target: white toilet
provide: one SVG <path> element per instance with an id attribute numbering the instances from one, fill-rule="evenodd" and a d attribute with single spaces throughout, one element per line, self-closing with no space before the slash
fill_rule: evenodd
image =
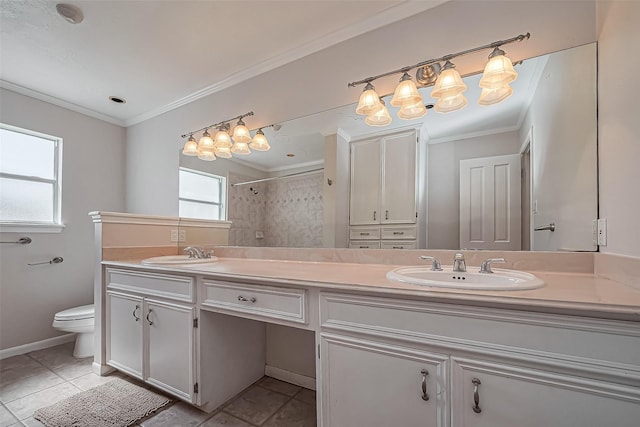
<path id="1" fill-rule="evenodd" d="M 94 355 L 94 320 L 95 312 L 94 305 L 91 304 L 68 309 L 55 314 L 52 326 L 61 331 L 77 333 L 73 355 L 74 357 L 79 358 L 89 357 Z"/>

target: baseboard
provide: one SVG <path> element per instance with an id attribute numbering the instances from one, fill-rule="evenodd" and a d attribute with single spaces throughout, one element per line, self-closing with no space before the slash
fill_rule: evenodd
<path id="1" fill-rule="evenodd" d="M 0 360 L 11 357 L 47 348 L 74 341 L 76 334 L 74 333 L 67 334 L 55 337 L 18 346 L 0 350 Z"/>
<path id="2" fill-rule="evenodd" d="M 117 370 L 112 367 L 107 365 L 102 365 L 94 361 L 92 365 L 92 372 L 95 374 L 100 376 L 104 376 L 111 373 Z"/>
<path id="3" fill-rule="evenodd" d="M 309 389 L 316 390 L 316 379 L 311 377 L 306 376 L 292 372 L 279 368 L 267 365 L 265 365 L 265 375 L 276 379 L 300 386 Z"/>

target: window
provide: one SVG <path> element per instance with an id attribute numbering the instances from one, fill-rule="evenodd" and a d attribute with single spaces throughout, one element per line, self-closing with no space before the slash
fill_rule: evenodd
<path id="1" fill-rule="evenodd" d="M 179 217 L 219 220 L 226 218 L 225 205 L 226 178 L 199 171 L 183 168 L 179 168 Z"/>
<path id="2" fill-rule="evenodd" d="M 32 226 L 36 229 L 52 226 L 60 231 L 61 227 L 61 173 L 62 139 L 7 125 L 0 124 L 0 223 L 6 228 L 20 228 L 20 226 Z"/>

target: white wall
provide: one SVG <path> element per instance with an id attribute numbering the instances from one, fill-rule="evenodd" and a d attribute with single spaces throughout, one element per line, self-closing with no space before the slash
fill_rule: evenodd
<path id="1" fill-rule="evenodd" d="M 595 2 L 544 2 L 524 1 L 452 1 L 417 15 L 346 41 L 164 114 L 129 128 L 127 134 L 127 210 L 134 213 L 174 215 L 176 210 L 178 149 L 182 144 L 180 134 L 252 110 L 256 114 L 246 122 L 252 128 L 291 119 L 357 101 L 361 88 L 347 88 L 348 82 L 428 59 L 528 32 L 532 34 L 531 39 L 509 50 L 510 58 L 516 60 L 595 41 Z M 483 68 L 486 55 L 469 55 L 456 61 L 457 68 L 462 73 Z M 381 93 L 391 93 L 397 81 L 397 75 L 375 82 Z M 501 25 L 488 25 L 498 16 Z M 375 46 L 376 54 L 370 54 Z"/>
<path id="2" fill-rule="evenodd" d="M 53 337 L 62 334 L 51 327 L 54 314 L 60 310 L 93 302 L 93 272 L 94 268 L 93 223 L 87 212 L 97 210 L 120 211 L 124 210 L 125 168 L 125 129 L 45 102 L 2 89 L 0 96 L 0 122 L 63 138 L 62 199 L 62 220 L 66 227 L 61 233 L 0 233 L 1 241 L 13 240 L 27 234 L 34 241 L 26 246 L 3 245 L 0 254 L 0 349 L 5 349 Z M 46 261 L 60 255 L 64 260 L 62 264 L 29 267 L 26 263 Z"/>
<path id="3" fill-rule="evenodd" d="M 526 135 L 532 128 L 532 200 L 537 203 L 537 213 L 532 215 L 532 227 L 544 226 L 553 222 L 556 226 L 555 232 L 543 231 L 533 233 L 532 250 L 575 250 L 592 251 L 597 249 L 593 242 L 592 223 L 597 217 L 597 158 L 596 139 L 597 135 L 596 108 L 596 45 L 590 44 L 551 55 L 545 65 L 521 131 L 521 141 L 525 140 Z"/>
<path id="4" fill-rule="evenodd" d="M 460 160 L 479 158 L 518 153 L 520 145 L 517 131 L 486 135 L 438 144 L 428 144 L 428 157 L 427 176 L 429 201 L 427 218 L 428 236 L 427 247 L 438 249 L 460 249 Z"/>
<path id="5" fill-rule="evenodd" d="M 600 248 L 601 252 L 640 257 L 640 227 L 638 223 L 640 216 L 640 190 L 637 185 L 640 168 L 640 109 L 638 105 L 638 96 L 640 92 L 640 56 L 638 52 L 640 41 L 640 1 L 620 1 L 618 2 L 598 2 L 599 51 L 598 64 L 599 69 L 598 86 L 599 108 L 599 189 L 600 217 L 608 220 L 608 241 L 606 246 Z"/>

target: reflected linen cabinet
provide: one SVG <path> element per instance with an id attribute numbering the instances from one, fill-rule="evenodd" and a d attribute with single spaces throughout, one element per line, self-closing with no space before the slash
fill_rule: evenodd
<path id="1" fill-rule="evenodd" d="M 417 212 L 416 208 L 417 150 L 418 139 L 415 129 L 386 136 L 352 142 L 351 147 L 350 212 L 349 248 L 417 249 Z"/>

